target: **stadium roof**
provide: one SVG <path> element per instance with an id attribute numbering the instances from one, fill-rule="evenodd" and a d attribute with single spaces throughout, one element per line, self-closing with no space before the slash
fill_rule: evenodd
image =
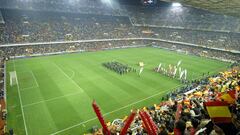
<path id="1" fill-rule="evenodd" d="M 237 16 L 240 17 L 240 0 L 164 0 L 162 1 L 173 2 L 178 2 L 185 5 L 189 5 L 195 7 L 205 9 L 216 12 L 224 14 L 233 16 Z"/>
<path id="2" fill-rule="evenodd" d="M 154 1 L 158 1 L 159 5 L 162 5 L 168 2 L 178 2 L 184 5 L 192 6 L 192 7 L 204 9 L 215 12 L 228 15 L 240 17 L 240 0 L 152 0 Z M 54 1 L 58 1 L 55 3 L 68 2 L 74 2 L 72 3 L 79 1 L 84 2 L 84 0 L 4 0 L 0 0 L 0 7 L 3 7 L 7 5 L 17 5 L 18 2 L 41 2 L 47 1 L 54 4 Z M 139 4 L 144 1 L 149 1 L 147 0 L 90 0 L 93 1 L 99 1 L 104 2 L 117 1 L 121 4 L 128 5 L 132 5 Z M 45 2 L 46 5 L 47 2 Z"/>

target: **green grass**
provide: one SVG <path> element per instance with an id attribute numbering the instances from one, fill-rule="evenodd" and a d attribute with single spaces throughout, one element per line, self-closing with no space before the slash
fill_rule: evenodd
<path id="1" fill-rule="evenodd" d="M 7 62 L 7 83 L 8 128 L 13 128 L 18 135 L 25 135 L 25 123 L 29 135 L 46 135 L 60 131 L 58 134 L 65 135 L 82 134 L 89 131 L 92 126 L 99 125 L 92 110 L 91 105 L 92 100 L 95 99 L 100 106 L 106 120 L 110 121 L 116 118 L 122 118 L 128 114 L 132 108 L 139 108 L 145 106 L 149 106 L 160 102 L 162 96 L 183 84 L 178 81 L 155 73 L 152 69 L 157 66 L 160 62 L 168 64 L 175 64 L 182 59 L 182 67 L 188 69 L 190 79 L 198 78 L 204 73 L 210 72 L 216 73 L 227 68 L 229 63 L 193 56 L 180 54 L 164 50 L 153 48 L 133 48 L 131 49 L 124 49 L 104 51 L 49 56 L 12 60 Z M 141 61 L 145 62 L 145 68 L 141 77 L 134 73 L 130 73 L 122 76 L 103 67 L 101 63 L 115 60 L 129 65 L 139 69 L 137 63 Z M 9 86 L 9 72 L 17 71 L 18 85 Z M 24 112 L 25 120 L 24 124 L 22 111 Z M 20 102 L 19 97 L 21 97 L 22 105 Z"/>

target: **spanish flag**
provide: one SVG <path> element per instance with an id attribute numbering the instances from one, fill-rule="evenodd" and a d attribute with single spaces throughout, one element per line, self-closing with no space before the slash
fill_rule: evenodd
<path id="1" fill-rule="evenodd" d="M 228 107 L 228 103 L 226 102 L 216 101 L 212 101 L 214 102 L 205 102 L 204 104 L 211 119 L 216 123 L 230 123 L 231 121 L 231 114 Z"/>
<path id="2" fill-rule="evenodd" d="M 230 91 L 226 92 L 228 93 L 221 93 L 219 97 L 221 99 L 226 102 L 230 104 L 234 104 L 236 101 L 236 97 L 235 93 L 236 95 L 236 90 L 232 90 Z"/>

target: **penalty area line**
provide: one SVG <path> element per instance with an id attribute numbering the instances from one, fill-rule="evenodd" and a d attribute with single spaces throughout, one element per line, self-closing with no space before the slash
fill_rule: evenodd
<path id="1" fill-rule="evenodd" d="M 119 111 L 129 107 L 143 101 L 147 100 L 163 93 L 170 90 L 175 89 L 183 85 L 179 85 L 170 89 L 166 90 L 160 92 L 145 98 L 132 103 L 117 109 L 107 113 L 103 114 L 103 116 L 105 116 Z M 97 119 L 97 117 L 93 117 L 95 118 L 92 118 L 88 120 L 82 122 L 66 128 L 58 131 L 54 133 L 49 134 L 51 135 L 55 135 L 66 131 L 79 126 L 81 125 Z"/>

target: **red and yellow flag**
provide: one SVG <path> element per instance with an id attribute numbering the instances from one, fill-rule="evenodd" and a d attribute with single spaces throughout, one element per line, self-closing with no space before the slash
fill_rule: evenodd
<path id="1" fill-rule="evenodd" d="M 216 101 L 212 101 L 214 102 L 205 102 L 204 104 L 206 107 L 208 113 L 211 119 L 216 123 L 230 123 L 231 121 L 231 114 L 228 107 L 228 103 L 226 102 Z"/>
<path id="2" fill-rule="evenodd" d="M 226 102 L 230 104 L 234 104 L 236 101 L 236 94 L 235 96 L 236 92 L 235 90 L 230 90 L 232 91 L 227 91 L 229 92 L 225 93 L 220 94 L 219 98 Z"/>

